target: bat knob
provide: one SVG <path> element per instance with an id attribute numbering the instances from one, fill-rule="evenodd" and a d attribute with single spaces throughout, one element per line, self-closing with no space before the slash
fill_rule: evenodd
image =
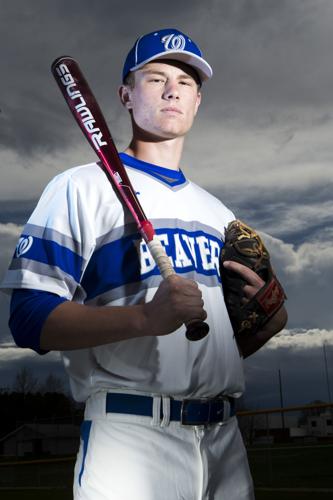
<path id="1" fill-rule="evenodd" d="M 197 341 L 202 339 L 207 335 L 209 331 L 209 327 L 207 323 L 197 320 L 199 321 L 192 321 L 185 326 L 187 327 L 186 334 L 186 338 L 191 341 Z"/>

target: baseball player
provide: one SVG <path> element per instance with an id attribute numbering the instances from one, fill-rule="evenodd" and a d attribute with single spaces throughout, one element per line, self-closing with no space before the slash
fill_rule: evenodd
<path id="1" fill-rule="evenodd" d="M 163 281 L 151 256 L 130 217 L 96 162 L 67 170 L 49 183 L 24 229 L 3 284 L 4 288 L 12 290 L 10 326 L 17 344 L 43 354 L 51 350 L 59 350 L 69 377 L 74 399 L 86 402 L 81 432 L 81 443 L 75 467 L 74 500 L 135 500 L 253 499 L 253 488 L 245 451 L 235 415 L 235 403 L 244 391 L 242 358 L 257 349 L 284 326 L 286 318 L 284 309 L 274 316 L 263 331 L 242 345 L 236 343 L 224 301 L 219 270 L 219 258 L 225 226 L 236 217 L 220 201 L 190 181 L 180 167 L 184 139 L 191 127 L 200 104 L 202 83 L 212 77 L 212 69 L 193 40 L 176 29 L 163 29 L 140 37 L 126 57 L 119 96 L 131 119 L 134 136 L 121 158 L 139 198 L 176 271 L 176 275 Z M 245 294 L 250 299 L 264 284 L 257 274 L 235 261 L 226 264 L 246 280 Z M 206 320 L 211 332 L 200 342 L 186 340 L 184 324 L 194 318 Z"/>

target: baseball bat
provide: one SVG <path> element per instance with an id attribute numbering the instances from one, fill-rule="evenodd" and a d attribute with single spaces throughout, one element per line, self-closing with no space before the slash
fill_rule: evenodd
<path id="1" fill-rule="evenodd" d="M 164 279 L 175 273 L 164 248 L 155 233 L 152 223 L 148 220 L 132 186 L 126 171 L 122 163 L 103 114 L 77 62 L 71 56 L 63 56 L 56 59 L 52 64 L 51 69 L 57 83 L 73 115 L 89 143 L 99 158 L 105 173 L 134 218 L 140 233 L 145 241 Z M 191 341 L 199 340 L 205 337 L 209 330 L 209 326 L 201 320 L 194 319 L 186 324 L 186 337 Z"/>

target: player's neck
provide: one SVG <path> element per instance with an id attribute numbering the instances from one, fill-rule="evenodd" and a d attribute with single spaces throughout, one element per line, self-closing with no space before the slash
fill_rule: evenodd
<path id="1" fill-rule="evenodd" d="M 179 170 L 180 163 L 183 147 L 183 137 L 159 142 L 150 142 L 133 139 L 125 152 L 126 153 L 140 160 L 153 164 L 161 166 L 174 170 Z"/>

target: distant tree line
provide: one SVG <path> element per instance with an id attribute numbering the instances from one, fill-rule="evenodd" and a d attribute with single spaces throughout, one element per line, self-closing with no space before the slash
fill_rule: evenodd
<path id="1" fill-rule="evenodd" d="M 42 394 L 48 392 L 65 393 L 65 386 L 64 382 L 62 378 L 52 373 L 49 373 L 45 380 L 40 381 L 33 373 L 32 370 L 25 366 L 23 366 L 16 374 L 12 388 L 13 392 L 28 394 L 38 392 Z"/>
<path id="2" fill-rule="evenodd" d="M 64 383 L 61 378 L 51 373 L 43 381 L 39 381 L 28 368 L 24 367 L 17 372 L 12 388 L 0 388 L 0 406 L 1 410 L 0 417 L 0 438 L 17 428 L 25 423 L 69 423 L 80 424 L 83 416 L 83 406 L 75 402 L 64 390 Z"/>

